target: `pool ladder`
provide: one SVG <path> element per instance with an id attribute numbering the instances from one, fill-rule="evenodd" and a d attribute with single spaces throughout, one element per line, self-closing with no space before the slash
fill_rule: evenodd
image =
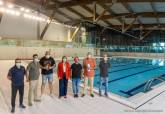
<path id="1" fill-rule="evenodd" d="M 145 86 L 144 87 L 144 92 L 146 92 L 150 90 L 151 88 L 151 84 L 152 86 L 153 81 L 158 80 L 162 82 L 164 82 L 165 80 L 165 78 L 161 77 L 156 77 L 158 78 L 154 78 L 146 82 Z"/>

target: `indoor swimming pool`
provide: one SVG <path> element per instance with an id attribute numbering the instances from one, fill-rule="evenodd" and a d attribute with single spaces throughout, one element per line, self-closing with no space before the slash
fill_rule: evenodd
<path id="1" fill-rule="evenodd" d="M 141 92 L 145 93 L 146 92 L 150 91 L 152 88 L 154 86 L 164 81 L 165 79 L 165 62 L 164 60 L 154 59 L 149 59 L 121 58 L 111 58 L 109 62 L 111 63 L 111 67 L 109 70 L 109 78 L 108 84 L 109 82 L 108 91 L 110 92 L 126 98 L 129 98 Z M 100 77 L 99 70 L 98 68 L 94 71 L 96 72 L 95 74 L 94 85 L 97 90 L 99 86 L 99 79 Z M 97 61 L 99 65 L 99 60 L 97 60 Z"/>

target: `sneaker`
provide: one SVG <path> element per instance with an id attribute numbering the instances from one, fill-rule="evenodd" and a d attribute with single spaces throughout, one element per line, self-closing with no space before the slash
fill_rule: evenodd
<path id="1" fill-rule="evenodd" d="M 34 104 L 30 103 L 29 102 L 28 106 L 32 106 Z"/>
<path id="2" fill-rule="evenodd" d="M 76 94 L 74 94 L 74 98 L 76 98 Z"/>
<path id="3" fill-rule="evenodd" d="M 35 99 L 34 102 L 41 102 L 41 99 Z"/>
<path id="4" fill-rule="evenodd" d="M 68 96 L 64 96 L 65 100 L 67 97 Z"/>
<path id="5" fill-rule="evenodd" d="M 94 94 L 90 94 L 91 97 L 94 97 Z"/>
<path id="6" fill-rule="evenodd" d="M 85 95 L 86 94 L 82 94 L 81 97 L 84 97 Z"/>
<path id="7" fill-rule="evenodd" d="M 27 107 L 25 106 L 22 104 L 21 103 L 20 108 L 24 108 L 23 109 Z"/>
<path id="8" fill-rule="evenodd" d="M 54 98 L 54 94 L 52 93 L 51 92 L 50 97 Z"/>
<path id="9" fill-rule="evenodd" d="M 109 94 L 105 93 L 105 96 L 108 97 L 108 95 Z"/>
<path id="10" fill-rule="evenodd" d="M 11 111 L 11 113 L 14 113 L 15 112 L 15 108 L 12 108 Z"/>
<path id="11" fill-rule="evenodd" d="M 77 99 L 79 97 L 77 93 L 76 95 Z"/>
<path id="12" fill-rule="evenodd" d="M 100 91 L 99 94 L 100 98 L 102 95 Z"/>

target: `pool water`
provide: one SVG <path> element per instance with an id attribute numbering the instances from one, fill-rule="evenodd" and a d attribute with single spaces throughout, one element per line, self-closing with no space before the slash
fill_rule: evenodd
<path id="1" fill-rule="evenodd" d="M 109 61 L 111 65 L 111 68 L 109 68 L 109 75 L 108 80 L 109 85 L 108 87 L 108 91 L 118 95 L 121 96 L 128 98 L 139 93 L 140 92 L 147 92 L 143 90 L 145 86 L 148 81 L 159 76 L 161 76 L 162 79 L 165 79 L 164 74 L 165 76 L 165 61 L 157 59 L 143 59 L 125 58 L 113 58 L 109 60 Z M 99 84 L 100 78 L 99 68 L 97 67 L 95 71 L 94 87 L 97 89 L 99 88 Z M 162 82 L 160 80 L 156 80 L 151 83 L 151 87 L 160 83 Z M 97 60 L 97 66 L 99 65 L 99 61 L 101 60 Z M 104 87 L 105 86 L 101 87 L 104 88 Z"/>

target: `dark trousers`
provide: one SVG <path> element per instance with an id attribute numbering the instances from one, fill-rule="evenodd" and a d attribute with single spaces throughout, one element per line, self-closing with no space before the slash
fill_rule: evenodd
<path id="1" fill-rule="evenodd" d="M 15 103 L 17 92 L 18 90 L 19 92 L 19 102 L 21 106 L 23 102 L 24 90 L 24 85 L 18 86 L 13 86 L 12 84 L 12 93 L 11 100 L 11 104 L 13 108 L 15 107 Z"/>
<path id="2" fill-rule="evenodd" d="M 67 92 L 68 80 L 66 79 L 66 75 L 64 75 L 62 79 L 59 80 L 59 97 L 64 96 L 68 95 L 67 94 Z"/>

